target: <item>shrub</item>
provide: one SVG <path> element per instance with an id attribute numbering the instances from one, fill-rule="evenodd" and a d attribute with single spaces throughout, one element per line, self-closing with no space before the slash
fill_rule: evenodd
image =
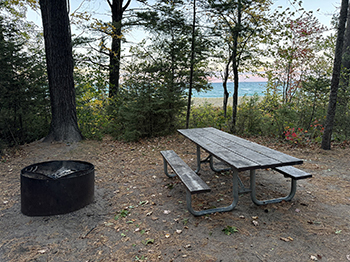
<path id="1" fill-rule="evenodd" d="M 261 110 L 259 106 L 259 97 L 256 93 L 253 96 L 249 97 L 244 96 L 241 103 L 239 104 L 238 108 L 237 125 L 236 129 L 238 134 L 251 135 L 255 135 L 262 134 L 262 127 L 263 115 Z"/>
<path id="2" fill-rule="evenodd" d="M 224 117 L 224 113 L 221 107 L 215 107 L 208 103 L 203 103 L 205 104 L 190 108 L 191 109 L 190 128 L 194 128 L 207 127 L 209 126 L 217 128 L 223 130 L 228 131 L 229 129 L 229 121 L 231 118 L 232 112 L 232 108 L 228 106 L 228 113 L 227 118 Z"/>

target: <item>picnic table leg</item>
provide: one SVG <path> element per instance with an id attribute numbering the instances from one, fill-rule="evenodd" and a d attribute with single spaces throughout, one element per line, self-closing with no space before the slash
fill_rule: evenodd
<path id="1" fill-rule="evenodd" d="M 263 201 L 257 200 L 256 195 L 256 175 L 255 170 L 251 170 L 250 173 L 250 178 L 251 194 L 251 198 L 253 202 L 257 205 L 264 205 L 272 203 L 278 203 L 284 201 L 291 201 L 294 196 L 296 192 L 296 180 L 292 178 L 291 181 L 291 189 L 289 194 L 285 197 L 278 198 L 274 199 L 264 200 Z"/>
<path id="2" fill-rule="evenodd" d="M 210 159 L 209 164 L 210 162 L 210 168 L 215 172 L 220 172 L 229 171 L 232 169 L 230 168 L 216 169 L 214 166 L 213 159 L 213 155 L 210 155 Z"/>
<path id="3" fill-rule="evenodd" d="M 176 176 L 176 174 L 169 174 L 168 171 L 168 166 L 167 162 L 163 156 L 164 171 L 164 172 L 168 177 L 172 178 Z"/>
<path id="4" fill-rule="evenodd" d="M 200 170 L 201 163 L 200 152 L 200 147 L 201 146 L 197 145 L 197 169 L 195 171 L 197 174 Z"/>
<path id="5" fill-rule="evenodd" d="M 215 172 L 223 172 L 232 170 L 232 168 L 228 168 L 218 169 L 215 168 L 213 162 L 213 155 L 208 156 L 210 157 L 210 168 Z M 238 175 L 238 180 L 239 186 L 240 188 L 239 193 L 249 193 L 251 191 L 250 188 L 245 188 L 245 187 L 242 181 Z"/>
<path id="6" fill-rule="evenodd" d="M 200 147 L 201 146 L 197 145 L 197 169 L 195 171 L 197 174 L 200 170 L 200 167 L 202 163 L 207 163 L 209 162 L 210 167 L 214 172 L 218 172 L 229 171 L 231 170 L 231 168 L 217 169 L 214 166 L 213 159 L 213 155 L 209 154 L 209 155 L 206 159 L 202 160 L 201 161 L 200 151 Z"/>
<path id="7" fill-rule="evenodd" d="M 225 212 L 232 211 L 236 206 L 238 202 L 239 197 L 238 186 L 238 171 L 234 170 L 233 173 L 233 189 L 232 187 L 233 193 L 232 191 L 233 197 L 233 201 L 231 205 L 225 207 L 221 207 L 204 210 L 198 211 L 194 210 L 192 206 L 192 197 L 191 193 L 187 190 L 186 191 L 186 198 L 187 208 L 192 215 L 197 216 L 202 216 L 200 215 L 210 214 L 218 212 Z"/>
<path id="8" fill-rule="evenodd" d="M 213 155 L 209 154 L 209 155 L 205 160 L 201 160 L 200 151 L 200 147 L 201 146 L 197 145 L 197 169 L 194 171 L 197 173 L 200 171 L 201 163 L 204 163 L 209 162 L 210 166 L 211 169 L 215 172 L 221 172 L 228 171 L 232 170 L 232 168 L 216 169 L 214 166 L 213 159 Z M 242 189 L 238 192 L 241 193 L 249 193 L 251 190 L 249 188 L 245 188 L 245 187 L 239 176 L 237 176 L 238 178 L 239 187 Z"/>

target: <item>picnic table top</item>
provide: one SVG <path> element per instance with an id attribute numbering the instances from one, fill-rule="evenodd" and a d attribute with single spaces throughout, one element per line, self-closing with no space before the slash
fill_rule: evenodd
<path id="1" fill-rule="evenodd" d="M 256 169 L 280 167 L 281 166 L 288 166 L 302 164 L 302 160 L 288 155 L 278 151 L 230 134 L 212 127 L 206 127 L 208 128 L 179 129 L 178 132 L 209 153 L 225 163 L 239 171 L 252 170 Z"/>

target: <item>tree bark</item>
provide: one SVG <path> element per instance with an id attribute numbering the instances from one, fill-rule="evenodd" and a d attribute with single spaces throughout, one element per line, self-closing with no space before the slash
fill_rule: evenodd
<path id="1" fill-rule="evenodd" d="M 343 49 L 342 64 L 343 68 L 348 69 L 349 71 L 350 67 L 350 8 L 348 5 L 348 10 L 347 17 L 345 35 Z M 349 83 L 349 76 L 347 71 L 346 74 L 347 76 L 345 85 L 347 86 Z"/>
<path id="2" fill-rule="evenodd" d="M 235 133 L 236 129 L 237 116 L 238 102 L 238 94 L 239 82 L 238 67 L 236 59 L 234 57 L 233 62 L 233 68 L 234 80 L 234 84 L 233 103 L 233 108 L 232 121 L 231 132 L 234 133 Z"/>
<path id="3" fill-rule="evenodd" d="M 187 106 L 186 123 L 186 128 L 189 128 L 190 115 L 191 107 L 192 92 L 193 82 L 194 67 L 195 49 L 195 35 L 196 15 L 196 0 L 194 0 L 193 5 L 193 12 L 192 31 L 191 51 L 191 58 L 190 73 L 189 93 Z"/>
<path id="4" fill-rule="evenodd" d="M 228 62 L 226 63 L 226 67 L 225 67 L 223 83 L 224 95 L 223 102 L 224 118 L 228 117 L 227 116 L 227 108 L 229 96 L 229 93 L 227 88 L 227 84 L 229 76 L 229 72 L 230 64 L 232 60 L 232 56 L 230 54 Z"/>
<path id="5" fill-rule="evenodd" d="M 241 29 L 242 21 L 241 23 L 241 18 L 242 14 L 241 11 L 242 7 L 241 2 L 242 1 L 238 0 L 238 6 L 237 21 L 236 26 L 234 29 L 233 40 L 232 61 L 234 79 L 234 83 L 233 104 L 233 108 L 232 119 L 231 132 L 235 134 L 236 128 L 237 115 L 238 101 L 238 96 L 239 80 L 238 69 L 239 65 L 238 54 L 238 40 Z"/>
<path id="6" fill-rule="evenodd" d="M 123 0 L 113 0 L 112 3 L 108 0 L 109 5 L 111 9 L 112 15 L 112 41 L 110 55 L 110 60 L 109 83 L 109 98 L 115 97 L 118 93 L 119 89 L 120 69 L 121 54 L 122 34 L 122 21 L 124 12 L 130 4 L 132 0 L 128 0 L 123 8 Z"/>
<path id="7" fill-rule="evenodd" d="M 345 24 L 346 24 L 348 5 L 348 0 L 342 0 L 340 14 L 338 30 L 338 34 L 336 44 L 334 63 L 333 68 L 333 72 L 331 84 L 331 89 L 328 108 L 327 115 L 324 132 L 322 140 L 321 148 L 325 150 L 331 150 L 331 139 L 335 116 L 336 111 L 337 97 L 340 75 L 342 59 L 344 40 Z"/>
<path id="8" fill-rule="evenodd" d="M 343 49 L 341 74 L 340 78 L 340 82 L 339 84 L 343 94 L 340 98 L 338 97 L 339 104 L 345 108 L 347 108 L 348 100 L 346 96 L 347 90 L 349 89 L 350 67 L 350 12 L 350 8 L 348 5 L 348 10 L 347 17 L 345 35 Z"/>
<path id="9" fill-rule="evenodd" d="M 67 5 L 67 0 L 58 0 L 54 1 L 48 0 L 40 0 L 39 2 L 42 15 L 42 21 L 44 30 L 44 34 L 46 57 L 50 96 L 52 117 L 49 134 L 44 141 L 48 142 L 53 141 L 65 141 L 74 142 L 79 141 L 83 138 L 78 128 L 76 110 L 75 93 L 73 75 L 73 63 L 71 39 L 70 26 Z"/>

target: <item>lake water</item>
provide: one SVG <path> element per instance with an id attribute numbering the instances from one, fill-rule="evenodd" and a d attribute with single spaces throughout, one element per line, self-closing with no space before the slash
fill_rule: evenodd
<path id="1" fill-rule="evenodd" d="M 265 95 L 262 93 L 264 92 L 266 88 L 267 82 L 241 82 L 239 83 L 239 87 L 238 96 L 240 97 L 245 95 L 247 96 L 251 96 L 255 94 L 253 93 L 257 93 L 260 97 L 261 96 Z M 201 97 L 210 98 L 219 97 L 223 97 L 223 88 L 222 83 L 210 83 L 213 87 L 213 89 L 209 91 L 205 92 L 201 92 L 199 93 L 195 91 L 193 93 L 193 97 Z M 233 82 L 229 82 L 227 85 L 228 89 L 229 94 L 230 92 L 230 97 L 232 97 L 234 88 L 234 86 Z"/>

